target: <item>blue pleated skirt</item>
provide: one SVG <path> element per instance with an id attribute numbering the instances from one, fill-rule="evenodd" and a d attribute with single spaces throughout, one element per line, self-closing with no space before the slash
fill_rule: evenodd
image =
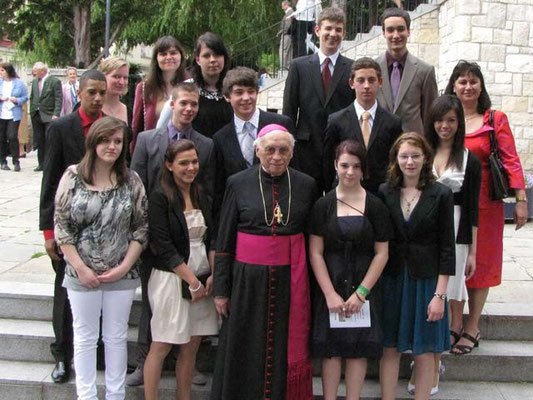
<path id="1" fill-rule="evenodd" d="M 447 302 L 445 306 L 444 318 L 435 322 L 427 322 L 427 308 L 436 290 L 437 278 L 423 279 L 413 279 L 409 276 L 408 269 L 404 268 L 402 272 L 395 276 L 383 276 L 381 280 L 383 308 L 383 334 L 385 347 L 396 347 L 399 352 L 412 351 L 413 355 L 417 355 L 425 353 L 441 353 L 450 349 L 448 313 Z"/>

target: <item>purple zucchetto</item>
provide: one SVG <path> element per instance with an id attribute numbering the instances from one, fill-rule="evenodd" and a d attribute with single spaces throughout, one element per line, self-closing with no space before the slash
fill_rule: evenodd
<path id="1" fill-rule="evenodd" d="M 257 139 L 258 139 L 273 131 L 281 131 L 289 133 L 289 132 L 284 126 L 277 124 L 268 124 L 259 131 L 257 135 Z"/>

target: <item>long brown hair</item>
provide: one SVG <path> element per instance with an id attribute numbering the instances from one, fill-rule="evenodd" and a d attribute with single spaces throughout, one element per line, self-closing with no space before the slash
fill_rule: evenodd
<path id="1" fill-rule="evenodd" d="M 178 40 L 171 36 L 160 37 L 154 46 L 150 66 L 150 71 L 147 77 L 145 85 L 145 101 L 150 101 L 155 95 L 158 99 L 165 91 L 163 73 L 159 66 L 157 59 L 158 53 L 166 51 L 173 47 L 180 53 L 181 57 L 180 65 L 175 74 L 171 82 L 172 86 L 174 86 L 185 79 L 185 62 L 186 64 L 185 53 L 182 46 Z"/>
<path id="2" fill-rule="evenodd" d="M 185 201 L 180 191 L 177 186 L 172 172 L 167 168 L 166 163 L 173 163 L 177 156 L 182 152 L 194 149 L 198 156 L 198 152 L 193 142 L 186 139 L 181 139 L 170 144 L 166 150 L 162 167 L 160 171 L 159 182 L 162 190 L 171 204 L 176 200 L 183 209 L 185 206 Z M 190 190 L 191 202 L 195 208 L 199 208 L 199 203 L 200 189 L 196 179 L 191 184 Z"/>
<path id="3" fill-rule="evenodd" d="M 398 155 L 399 149 L 403 143 L 407 143 L 422 150 L 424 157 L 424 161 L 417 186 L 418 189 L 422 190 L 427 185 L 434 182 L 436 179 L 432 173 L 433 157 L 433 152 L 429 144 L 423 136 L 415 132 L 408 132 L 399 136 L 391 148 L 389 155 L 388 182 L 391 187 L 398 189 L 403 186 L 403 174 L 398 163 Z"/>
<path id="4" fill-rule="evenodd" d="M 86 148 L 85 155 L 77 166 L 77 170 L 83 180 L 89 184 L 93 184 L 94 165 L 97 158 L 96 149 L 97 145 L 114 134 L 117 130 L 121 130 L 123 134 L 123 144 L 121 152 L 118 158 L 111 169 L 115 172 L 118 186 L 124 183 L 129 179 L 130 174 L 126 164 L 126 155 L 128 148 L 126 126 L 124 122 L 117 118 L 108 116 L 99 119 L 93 123 L 89 130 L 85 144 Z"/>

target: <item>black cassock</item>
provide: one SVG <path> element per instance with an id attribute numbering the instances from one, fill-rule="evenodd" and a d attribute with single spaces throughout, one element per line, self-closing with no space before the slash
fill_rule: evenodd
<path id="1" fill-rule="evenodd" d="M 229 318 L 225 319 L 221 330 L 211 396 L 211 400 L 264 399 L 279 399 L 302 400 L 312 399 L 312 366 L 308 348 L 310 321 L 309 283 L 306 262 L 304 234 L 317 193 L 314 179 L 291 168 L 280 177 L 271 177 L 257 165 L 228 178 L 221 214 L 216 251 L 214 274 L 214 296 L 230 297 Z M 280 219 L 272 218 L 277 204 L 282 214 Z"/>

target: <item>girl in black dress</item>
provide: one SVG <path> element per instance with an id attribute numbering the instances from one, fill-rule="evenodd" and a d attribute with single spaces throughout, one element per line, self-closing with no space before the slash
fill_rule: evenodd
<path id="1" fill-rule="evenodd" d="M 339 186 L 317 201 L 314 207 L 310 240 L 310 259 L 313 270 L 321 290 L 314 293 L 312 344 L 313 358 L 322 358 L 322 381 L 325 400 L 336 399 L 341 373 L 341 360 L 346 358 L 346 399 L 359 399 L 366 372 L 367 358 L 380 359 L 382 352 L 382 338 L 379 314 L 380 306 L 380 295 L 377 289 L 372 291 L 382 272 L 388 258 L 388 242 L 391 229 L 388 211 L 381 201 L 362 187 L 361 182 L 365 172 L 365 154 L 363 149 L 355 140 L 345 140 L 337 147 L 335 166 L 339 179 Z M 337 313 L 346 318 L 360 311 L 366 301 L 370 302 L 371 327 L 365 328 L 331 328 L 329 323 L 330 313 Z"/>

